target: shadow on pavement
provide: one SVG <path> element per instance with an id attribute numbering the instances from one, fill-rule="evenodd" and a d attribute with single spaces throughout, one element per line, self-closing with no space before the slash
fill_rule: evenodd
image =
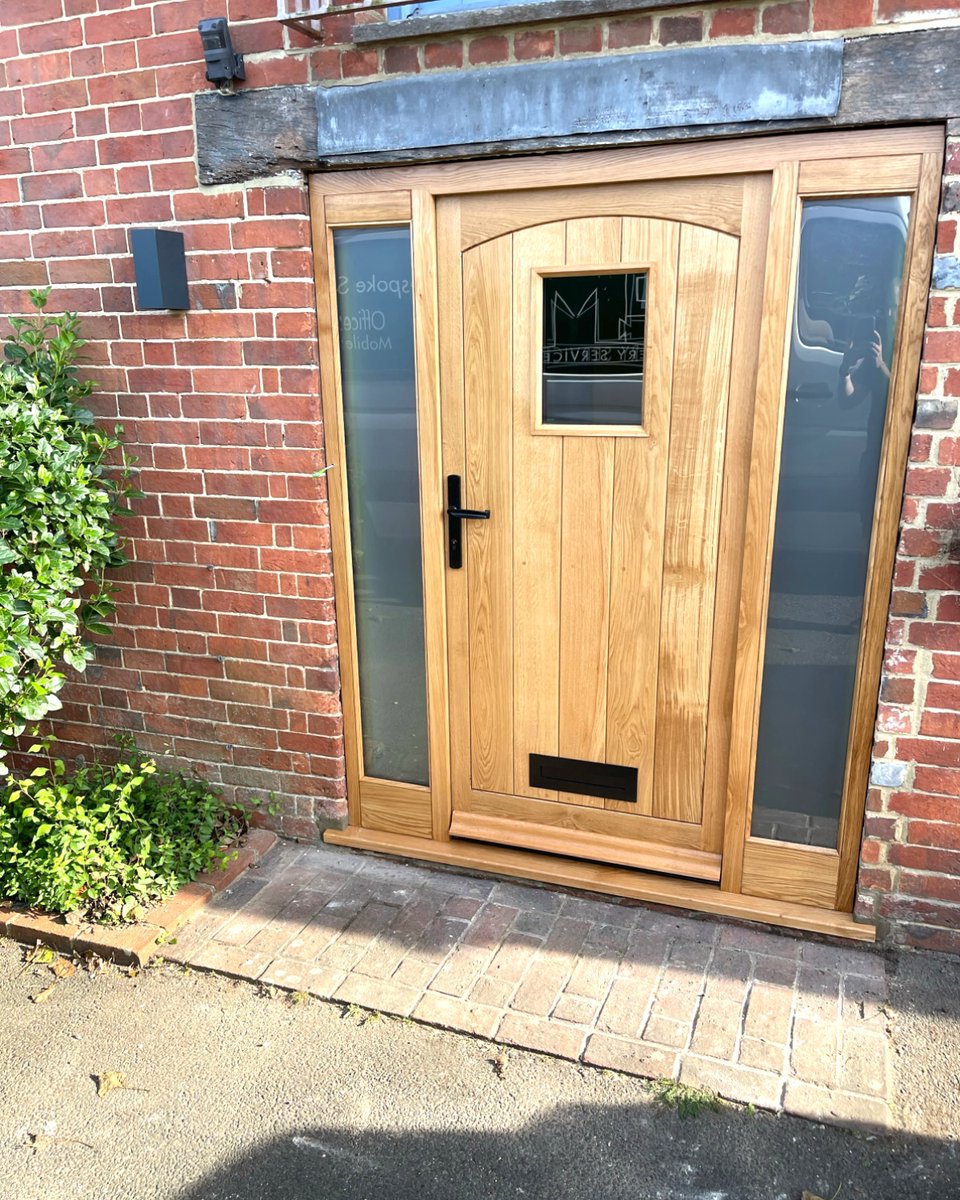
<path id="1" fill-rule="evenodd" d="M 306 1128 L 267 1142 L 183 1191 L 179 1200 L 504 1200 L 522 1197 L 551 1200 L 800 1200 L 801 1191 L 836 1200 L 939 1200 L 960 1195 L 960 1161 L 955 1143 L 933 1139 L 868 1137 L 799 1120 L 732 1108 L 680 1120 L 674 1111 L 654 1105 L 559 1107 L 553 1117 L 509 1134 L 466 1129 L 469 1113 L 437 1113 L 433 1129 L 365 1132 L 333 1127 Z"/>

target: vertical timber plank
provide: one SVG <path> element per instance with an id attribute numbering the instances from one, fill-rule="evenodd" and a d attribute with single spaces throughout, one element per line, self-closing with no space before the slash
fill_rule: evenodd
<path id="1" fill-rule="evenodd" d="M 559 730 L 560 619 L 562 438 L 533 436 L 531 430 L 533 396 L 539 394 L 542 283 L 534 268 L 560 267 L 564 264 L 565 227 L 562 221 L 520 231 L 513 236 L 514 305 L 513 382 L 513 425 L 514 662 L 514 794 L 557 800 L 558 792 L 529 786 L 529 754 L 557 755 Z"/>
<path id="2" fill-rule="evenodd" d="M 681 236 L 670 453 L 670 491 L 667 504 L 653 816 L 698 823 L 702 815 L 708 704 L 721 493 L 739 239 L 697 226 L 683 225 Z"/>
<path id="3" fill-rule="evenodd" d="M 436 813 L 437 804 L 445 806 L 450 790 L 446 624 L 444 596 L 444 494 L 441 453 L 438 337 L 437 237 L 434 199 L 425 191 L 413 190 L 411 220 L 414 296 L 414 325 L 417 392 L 421 520 L 427 684 L 428 737 L 431 804 L 435 814 L 431 825 L 445 829 L 444 811 Z"/>
<path id="4" fill-rule="evenodd" d="M 463 364 L 462 271 L 460 248 L 460 210 L 458 198 L 439 197 L 437 201 L 438 313 L 440 356 L 441 435 L 443 486 L 442 506 L 445 510 L 445 481 L 448 474 L 465 475 Z M 469 788 L 470 754 L 470 719 L 468 603 L 465 571 L 446 570 L 445 574 L 450 738 L 450 794 L 443 797 L 436 788 L 433 792 L 434 839 L 448 840 L 452 808 Z"/>
<path id="5" fill-rule="evenodd" d="M 785 386 L 787 328 L 791 306 L 791 291 L 796 269 L 798 162 L 788 160 L 774 171 L 763 297 L 763 306 L 745 531 L 725 817 L 721 889 L 739 892 L 742 886 L 744 845 L 749 831 L 755 765 L 760 683 L 772 549 L 773 516 L 776 497 Z"/>
<path id="6" fill-rule="evenodd" d="M 720 532 L 719 565 L 714 626 L 713 664 L 710 684 L 704 789 L 702 849 L 718 852 L 722 845 L 730 746 L 737 635 L 757 369 L 772 181 L 769 174 L 758 174 L 744 178 L 743 215 L 733 336 L 733 353 Z"/>
<path id="7" fill-rule="evenodd" d="M 336 612 L 341 684 L 349 823 L 353 826 L 361 825 L 359 786 L 363 768 L 354 588 L 350 534 L 343 422 L 335 273 L 333 258 L 332 232 L 326 224 L 324 210 L 324 195 L 317 180 L 311 180 L 310 192 L 321 374 L 321 394 L 324 428 L 325 464 L 339 466 L 325 475 L 331 510 L 331 540 L 337 599 Z"/>
<path id="8" fill-rule="evenodd" d="M 602 761 L 606 750 L 607 666 L 614 451 L 614 438 L 570 436 L 563 438 L 563 478 L 561 579 L 559 753 L 565 757 Z M 622 224 L 620 218 L 586 218 L 567 221 L 566 268 L 620 263 Z M 564 793 L 563 800 L 588 807 L 603 807 L 603 799 Z"/>
<path id="9" fill-rule="evenodd" d="M 679 235 L 678 223 L 641 218 L 623 218 L 622 259 L 624 266 L 647 264 L 649 268 L 643 395 L 643 422 L 648 438 L 616 438 L 613 493 L 610 614 L 605 761 L 639 768 L 636 804 L 605 800 L 606 809 L 650 815 L 652 808 L 665 514 L 670 440 L 670 421 Z"/>
<path id="10" fill-rule="evenodd" d="M 513 785 L 513 612 L 512 423 L 510 419 L 512 383 L 512 238 L 508 235 L 476 247 L 463 256 L 464 302 L 464 375 L 466 454 L 463 502 L 466 507 L 491 509 L 490 520 L 464 522 L 464 563 L 469 598 L 471 751 L 471 785 L 480 790 L 511 793 Z"/>

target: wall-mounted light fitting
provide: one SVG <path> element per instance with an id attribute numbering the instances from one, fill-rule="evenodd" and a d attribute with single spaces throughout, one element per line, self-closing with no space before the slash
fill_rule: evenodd
<path id="1" fill-rule="evenodd" d="M 137 308 L 142 309 L 187 310 L 189 306 L 183 233 L 175 231 L 145 228 L 131 230 L 130 239 L 135 271 Z"/>
<path id="2" fill-rule="evenodd" d="M 221 91 L 232 91 L 234 80 L 245 78 L 245 69 L 242 55 L 235 53 L 232 44 L 227 18 L 219 17 L 199 21 L 198 27 L 201 38 L 206 66 L 206 79 L 210 82 L 216 84 Z"/>

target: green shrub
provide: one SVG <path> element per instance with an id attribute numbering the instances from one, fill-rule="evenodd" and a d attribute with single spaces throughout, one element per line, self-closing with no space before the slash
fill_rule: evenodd
<path id="1" fill-rule="evenodd" d="M 111 435 L 97 426 L 82 403 L 92 386 L 77 379 L 76 360 L 82 344 L 75 315 L 44 317 L 47 291 L 30 293 L 39 315 L 32 319 L 13 318 L 0 372 L 0 775 L 5 775 L 5 747 L 31 725 L 62 705 L 56 696 L 64 682 L 63 663 L 82 671 L 94 652 L 84 639 L 84 632 L 109 633 L 102 621 L 115 608 L 103 572 L 125 561 L 114 523 L 134 493 L 129 483 L 129 467 L 120 447 L 118 426 Z M 121 462 L 116 471 L 108 463 L 118 450 Z"/>
<path id="2" fill-rule="evenodd" d="M 121 761 L 80 766 L 70 776 L 62 759 L 49 759 L 22 778 L 9 773 L 0 784 L 0 896 L 53 912 L 79 912 L 88 919 L 108 922 L 138 918 L 146 907 L 168 896 L 205 869 L 222 865 L 231 856 L 226 847 L 246 828 L 243 815 L 225 804 L 219 792 L 202 780 L 158 769 L 156 762 L 128 749 Z M 46 749 L 41 745 L 34 745 L 31 754 Z"/>

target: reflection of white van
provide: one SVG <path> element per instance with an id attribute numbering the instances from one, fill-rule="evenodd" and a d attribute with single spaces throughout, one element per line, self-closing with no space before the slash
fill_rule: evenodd
<path id="1" fill-rule="evenodd" d="M 845 361 L 868 351 L 873 329 L 880 335 L 884 358 L 889 368 L 900 287 L 899 274 L 891 281 L 890 264 L 903 262 L 909 216 L 909 197 L 877 197 L 806 202 L 803 211 L 803 236 L 806 252 L 801 259 L 793 324 L 787 399 L 824 410 L 829 424 L 844 423 L 835 403 Z"/>

